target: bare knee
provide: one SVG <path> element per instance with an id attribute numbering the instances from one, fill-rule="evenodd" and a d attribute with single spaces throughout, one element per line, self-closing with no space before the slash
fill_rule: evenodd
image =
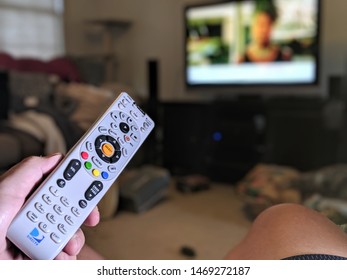
<path id="1" fill-rule="evenodd" d="M 293 204 L 287 203 L 273 206 L 265 210 L 256 218 L 254 222 L 253 227 L 260 227 L 270 232 L 273 232 L 277 230 L 281 230 L 285 228 L 287 232 L 292 229 L 296 229 L 300 228 L 305 227 L 310 224 L 309 230 L 313 224 L 324 222 L 331 223 L 323 215 L 313 210 L 298 204 Z"/>
<path id="2" fill-rule="evenodd" d="M 320 213 L 300 205 L 296 204 L 281 204 L 269 208 L 261 213 L 254 222 L 248 234 L 241 243 L 228 254 L 227 258 L 264 259 L 277 259 L 296 254 L 313 253 L 324 253 L 326 252 L 343 254 L 347 255 L 347 237 L 338 227 Z M 338 253 L 335 249 L 337 247 L 341 249 Z"/>
<path id="3" fill-rule="evenodd" d="M 301 242 L 305 240 L 307 236 L 317 233 L 318 228 L 322 226 L 322 224 L 329 223 L 322 215 L 312 210 L 297 204 L 280 204 L 271 207 L 263 211 L 255 220 L 246 238 L 252 241 L 257 240 L 261 241 L 267 248 L 280 248 L 284 249 L 288 246 L 292 247 L 297 242 Z"/>

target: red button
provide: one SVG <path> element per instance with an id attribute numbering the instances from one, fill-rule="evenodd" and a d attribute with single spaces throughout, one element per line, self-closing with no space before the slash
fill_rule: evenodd
<path id="1" fill-rule="evenodd" d="M 81 155 L 82 159 L 86 160 L 86 158 L 87 160 L 89 156 L 87 152 L 82 152 Z"/>

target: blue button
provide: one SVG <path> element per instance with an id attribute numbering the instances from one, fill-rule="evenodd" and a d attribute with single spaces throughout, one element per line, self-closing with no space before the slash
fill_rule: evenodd
<path id="1" fill-rule="evenodd" d="M 108 179 L 109 175 L 107 172 L 102 172 L 101 174 L 103 179 Z"/>

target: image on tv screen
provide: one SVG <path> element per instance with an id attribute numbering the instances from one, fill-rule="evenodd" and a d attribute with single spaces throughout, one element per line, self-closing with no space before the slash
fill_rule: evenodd
<path id="1" fill-rule="evenodd" d="M 260 85 L 273 85 L 294 84 L 311 85 L 318 82 L 319 20 L 319 0 L 247 0 L 243 1 L 231 1 L 212 4 L 189 6 L 185 8 L 185 21 L 186 33 L 185 47 L 186 83 L 191 86 L 198 85 Z"/>

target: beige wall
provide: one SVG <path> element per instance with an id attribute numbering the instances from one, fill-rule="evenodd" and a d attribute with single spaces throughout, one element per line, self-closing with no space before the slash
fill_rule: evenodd
<path id="1" fill-rule="evenodd" d="M 114 41 L 114 52 L 117 57 L 118 65 L 115 80 L 132 86 L 140 95 L 147 96 L 147 75 L 146 68 L 148 59 L 158 59 L 160 69 L 160 96 L 161 100 L 178 99 L 186 99 L 187 95 L 183 81 L 183 8 L 185 4 L 203 2 L 201 0 L 78 0 L 66 1 L 66 34 L 67 50 L 69 54 L 87 54 L 99 52 L 101 48 L 96 37 L 87 35 L 91 27 L 85 24 L 86 19 L 109 18 L 132 21 L 132 25 L 123 32 L 119 32 Z M 340 75 L 347 70 L 347 33 L 344 28 L 347 24 L 347 1 L 341 0 L 329 0 L 323 2 L 322 35 L 322 74 L 324 82 L 331 75 Z M 200 97 L 198 95 L 189 94 L 190 98 Z M 322 86 L 324 92 L 326 88 L 325 82 Z M 204 2 L 217 2 L 208 0 Z"/>

